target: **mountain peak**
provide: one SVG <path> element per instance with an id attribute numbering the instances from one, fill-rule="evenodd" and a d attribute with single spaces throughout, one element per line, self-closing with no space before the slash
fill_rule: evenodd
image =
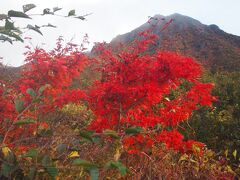
<path id="1" fill-rule="evenodd" d="M 173 20 L 175 25 L 180 25 L 181 27 L 186 26 L 196 26 L 201 27 L 204 25 L 201 22 L 195 19 L 188 16 L 177 13 L 173 13 L 175 14 L 167 15 L 169 16 L 155 15 L 154 17 L 159 19 L 163 19 L 163 18 L 167 21 Z"/>
<path id="2" fill-rule="evenodd" d="M 177 13 L 176 13 L 166 16 L 159 14 L 157 14 L 152 17 L 150 17 L 149 21 L 143 24 L 137 28 L 130 32 L 131 33 L 138 32 L 145 31 L 143 30 L 147 29 L 152 26 L 156 26 L 156 30 L 157 28 L 159 30 L 163 28 L 165 24 L 169 22 L 171 20 L 173 20 L 173 23 L 171 24 L 170 31 L 174 30 L 183 30 L 190 27 L 194 27 L 200 29 L 204 28 L 204 25 L 199 21 L 188 16 Z M 119 35 L 111 41 L 119 40 L 118 41 L 122 38 L 120 37 L 122 37 L 129 33 L 125 33 L 127 34 Z"/>
<path id="3" fill-rule="evenodd" d="M 185 56 L 189 56 L 193 57 L 214 71 L 220 69 L 229 71 L 240 70 L 240 37 L 233 35 L 227 33 L 223 31 L 216 25 L 204 25 L 199 21 L 190 17 L 177 13 L 169 15 L 165 16 L 158 14 L 149 19 L 149 22 L 142 25 L 130 32 L 122 35 L 118 35 L 117 37 L 112 40 L 110 44 L 113 46 L 119 43 L 123 43 L 123 44 L 131 42 L 137 38 L 139 32 L 143 31 L 151 27 L 154 27 L 154 33 L 158 35 L 159 37 L 157 44 L 154 48 L 169 51 L 173 51 L 184 54 Z M 173 20 L 171 24 L 162 32 L 162 28 L 172 19 Z"/>

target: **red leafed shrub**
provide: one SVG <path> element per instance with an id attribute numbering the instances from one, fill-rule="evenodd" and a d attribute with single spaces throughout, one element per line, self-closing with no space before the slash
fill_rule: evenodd
<path id="1" fill-rule="evenodd" d="M 31 136 L 32 134 L 36 134 L 36 130 L 38 127 L 42 128 L 46 128 L 48 127 L 47 123 L 42 122 L 38 122 L 43 114 L 52 111 L 56 111 L 57 108 L 61 108 L 62 106 L 71 102 L 78 103 L 85 97 L 85 93 L 79 89 L 72 89 L 71 86 L 73 79 L 78 77 L 86 63 L 87 57 L 82 53 L 81 49 L 72 44 L 68 44 L 66 47 L 62 47 L 60 39 L 57 44 L 57 48 L 47 53 L 44 49 L 38 48 L 33 50 L 29 50 L 26 54 L 26 63 L 21 73 L 21 78 L 10 87 L 2 81 L 0 85 L 0 120 L 1 124 L 0 135 L 3 137 L 2 144 L 6 144 L 10 147 L 12 142 L 24 138 Z"/>
<path id="2" fill-rule="evenodd" d="M 50 52 L 47 52 L 43 49 L 37 49 L 34 51 L 27 52 L 26 64 L 22 73 L 22 77 L 19 81 L 19 87 L 20 91 L 24 94 L 28 88 L 32 88 L 34 90 L 38 90 L 39 87 L 46 85 L 49 87 L 44 92 L 44 107 L 42 107 L 45 111 L 54 110 L 54 108 L 59 107 L 67 103 L 72 102 L 78 102 L 83 96 L 84 98 L 84 93 L 79 89 L 71 89 L 71 86 L 73 79 L 78 77 L 83 68 L 86 63 L 87 58 L 81 51 L 81 49 L 77 48 L 74 44 L 69 44 L 63 48 L 61 44 L 61 39 L 57 44 L 57 48 Z"/>
<path id="3" fill-rule="evenodd" d="M 131 149 L 136 149 L 134 141 L 139 142 L 141 138 L 151 138 L 155 143 L 162 142 L 166 143 L 167 147 L 184 152 L 191 152 L 193 145 L 198 147 L 198 149 L 202 148 L 203 144 L 192 141 L 184 141 L 184 137 L 180 134 L 176 128 L 182 122 L 186 120 L 191 116 L 192 112 L 202 106 L 211 106 L 215 98 L 210 94 L 214 84 L 205 84 L 198 81 L 202 73 L 202 67 L 194 59 L 170 52 L 157 52 L 153 54 L 145 53 L 150 45 L 154 45 L 154 41 L 157 37 L 148 32 L 140 34 L 141 38 L 133 43 L 133 45 L 129 46 L 125 49 L 115 54 L 106 44 L 100 44 L 95 50 L 98 55 L 95 63 L 100 65 L 95 69 L 101 74 L 101 78 L 95 84 L 89 93 L 89 99 L 90 107 L 94 112 L 97 118 L 90 124 L 89 128 L 101 132 L 107 129 L 115 130 L 122 135 L 125 146 Z M 150 133 L 152 136 L 132 136 L 124 139 L 125 130 L 131 127 L 141 127 L 145 133 Z M 151 132 L 157 126 L 161 126 L 162 131 Z M 181 92 L 176 95 L 172 96 L 174 91 Z M 170 131 L 166 129 L 174 129 Z M 129 147 L 132 143 L 133 147 Z M 143 142 L 148 140 L 141 140 Z"/>

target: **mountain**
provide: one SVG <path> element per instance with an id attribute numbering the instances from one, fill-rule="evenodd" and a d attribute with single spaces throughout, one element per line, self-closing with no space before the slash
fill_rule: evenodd
<path id="1" fill-rule="evenodd" d="M 20 76 L 20 73 L 21 67 L 16 67 L 6 66 L 0 63 L 0 81 L 2 80 L 6 81 L 10 81 L 14 80 L 13 81 Z"/>
<path id="2" fill-rule="evenodd" d="M 161 49 L 161 50 L 178 52 L 184 55 L 193 57 L 203 64 L 213 72 L 221 70 L 230 71 L 240 71 L 240 36 L 229 34 L 220 29 L 217 25 L 205 25 L 198 21 L 190 17 L 179 14 L 173 14 L 168 16 L 156 15 L 150 19 L 150 21 L 144 24 L 130 32 L 122 35 L 119 35 L 113 39 L 110 43 L 112 46 L 116 46 L 119 43 L 128 43 L 132 42 L 136 38 L 138 38 L 138 33 L 147 29 L 154 26 L 154 31 L 159 37 L 155 46 L 151 50 Z M 172 23 L 163 31 L 160 30 L 172 19 Z"/>

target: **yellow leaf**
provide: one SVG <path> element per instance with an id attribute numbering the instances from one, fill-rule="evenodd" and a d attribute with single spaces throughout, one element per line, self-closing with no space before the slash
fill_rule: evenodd
<path id="1" fill-rule="evenodd" d="M 79 153 L 76 151 L 72 151 L 69 155 L 68 157 L 70 158 L 79 157 Z"/>
<path id="2" fill-rule="evenodd" d="M 235 160 L 237 155 L 237 150 L 235 149 L 233 153 L 232 153 L 234 157 Z"/>
<path id="3" fill-rule="evenodd" d="M 208 150 L 206 153 L 207 157 L 211 157 L 215 155 L 214 154 L 211 150 Z"/>
<path id="4" fill-rule="evenodd" d="M 114 157 L 114 160 L 117 161 L 118 161 L 121 155 L 119 146 L 116 150 Z"/>
<path id="5" fill-rule="evenodd" d="M 181 161 L 185 161 L 189 159 L 189 156 L 186 154 L 184 154 L 180 157 L 179 162 Z"/>
<path id="6" fill-rule="evenodd" d="M 224 155 L 225 153 L 225 157 L 228 157 L 228 150 L 229 149 L 225 150 Z"/>
<path id="7" fill-rule="evenodd" d="M 12 151 L 6 146 L 2 148 L 2 153 L 3 153 L 5 157 L 9 155 L 8 154 Z"/>
<path id="8" fill-rule="evenodd" d="M 198 162 L 196 160 L 192 159 L 190 159 L 190 163 L 191 162 L 198 164 Z"/>
<path id="9" fill-rule="evenodd" d="M 200 153 L 201 151 L 201 150 L 197 145 L 193 144 L 192 147 L 193 151 L 197 153 Z"/>
<path id="10" fill-rule="evenodd" d="M 232 168 L 228 165 L 226 167 L 226 171 L 233 173 L 233 172 Z"/>
<path id="11" fill-rule="evenodd" d="M 169 101 L 171 100 L 167 97 L 165 97 L 165 100 Z"/>

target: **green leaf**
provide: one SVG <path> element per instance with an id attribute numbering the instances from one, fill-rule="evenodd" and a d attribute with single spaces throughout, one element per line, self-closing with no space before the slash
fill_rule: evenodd
<path id="1" fill-rule="evenodd" d="M 39 30 L 40 28 L 39 27 L 35 25 L 36 26 L 33 26 L 29 24 L 27 26 L 28 29 L 33 30 L 37 32 L 42 35 L 43 35 L 41 31 Z"/>
<path id="2" fill-rule="evenodd" d="M 98 180 L 99 175 L 99 171 L 96 165 L 88 161 L 78 158 L 73 161 L 73 165 L 77 166 L 81 166 L 82 167 L 88 172 L 89 172 L 90 176 L 91 176 L 91 180 Z"/>
<path id="3" fill-rule="evenodd" d="M 83 16 L 79 16 L 75 17 L 75 18 L 83 20 L 87 19 Z"/>
<path id="4" fill-rule="evenodd" d="M 38 91 L 39 94 L 41 94 L 49 87 L 51 86 L 48 84 L 44 84 L 46 85 L 41 86 Z"/>
<path id="5" fill-rule="evenodd" d="M 126 134 L 133 134 L 133 135 L 141 133 L 143 130 L 141 127 L 129 127 L 131 128 L 127 128 L 125 131 Z"/>
<path id="6" fill-rule="evenodd" d="M 11 179 L 12 179 L 11 176 L 15 171 L 19 169 L 19 167 L 15 161 L 15 163 L 3 162 L 2 161 L 0 172 L 0 177 L 2 177 L 2 175 Z"/>
<path id="7" fill-rule="evenodd" d="M 25 42 L 24 41 L 18 34 L 14 33 L 10 33 L 9 36 L 13 37 L 17 40 L 21 42 Z"/>
<path id="8" fill-rule="evenodd" d="M 29 151 L 25 153 L 22 157 L 25 157 L 23 158 L 28 157 L 29 157 L 33 158 L 38 156 L 38 150 L 36 149 L 29 149 L 31 150 L 27 150 Z"/>
<path id="9" fill-rule="evenodd" d="M 5 41 L 3 42 L 7 41 L 12 44 L 12 41 L 9 37 L 2 35 L 0 36 L 0 40 Z"/>
<path id="10" fill-rule="evenodd" d="M 15 123 L 14 121 L 14 125 L 21 125 L 32 124 L 36 123 L 36 120 L 35 120 L 31 118 L 24 118 L 26 119 L 16 121 Z"/>
<path id="11" fill-rule="evenodd" d="M 87 141 L 93 142 L 92 134 L 93 136 L 94 132 L 91 131 L 82 131 L 79 133 L 82 138 Z"/>
<path id="12" fill-rule="evenodd" d="M 5 30 L 9 30 L 10 31 L 15 29 L 14 24 L 15 23 L 8 21 L 10 20 L 6 20 L 5 23 Z"/>
<path id="13" fill-rule="evenodd" d="M 22 38 L 17 34 L 13 32 L 7 31 L 1 31 L 1 33 L 6 35 L 10 37 L 12 37 L 19 41 L 24 42 Z M 20 34 L 21 34 L 21 33 L 20 32 Z"/>
<path id="14" fill-rule="evenodd" d="M 106 164 L 106 168 L 109 169 L 117 169 L 120 173 L 122 175 L 126 175 L 127 171 L 127 170 L 126 166 L 121 163 L 122 162 L 116 161 L 110 161 Z"/>
<path id="15" fill-rule="evenodd" d="M 88 161 L 80 159 L 81 158 L 78 158 L 73 161 L 73 165 L 80 166 L 87 168 L 91 168 L 96 167 L 96 165 Z"/>
<path id="16" fill-rule="evenodd" d="M 39 97 L 34 99 L 33 98 L 32 103 L 39 103 L 43 100 L 41 99 L 43 98 Z"/>
<path id="17" fill-rule="evenodd" d="M 24 101 L 20 100 L 15 100 L 15 108 L 18 113 L 22 112 L 22 111 L 24 108 Z"/>
<path id="18" fill-rule="evenodd" d="M 45 8 L 43 11 L 43 15 L 50 14 L 55 14 L 52 12 L 51 11 L 49 8 Z"/>
<path id="19" fill-rule="evenodd" d="M 44 27 L 50 27 L 55 28 L 58 27 L 49 23 L 46 25 L 41 26 Z"/>
<path id="20" fill-rule="evenodd" d="M 45 168 L 46 167 L 50 165 L 52 165 L 52 162 L 49 156 L 48 155 L 44 155 L 44 156 L 42 160 L 42 164 Z"/>
<path id="21" fill-rule="evenodd" d="M 58 174 L 58 171 L 56 167 L 54 166 L 50 166 L 46 168 L 47 173 L 53 178 L 55 179 Z"/>
<path id="22" fill-rule="evenodd" d="M 102 133 L 108 136 L 112 137 L 116 139 L 119 139 L 120 138 L 117 133 L 116 131 L 112 130 L 106 130 Z"/>
<path id="23" fill-rule="evenodd" d="M 30 167 L 30 169 L 28 175 L 28 176 L 30 180 L 34 180 L 36 175 L 37 170 L 36 167 Z"/>
<path id="24" fill-rule="evenodd" d="M 31 88 L 29 88 L 29 90 L 28 88 L 26 92 L 33 98 L 37 97 L 36 96 L 36 92 Z"/>
<path id="25" fill-rule="evenodd" d="M 67 144 L 59 144 L 56 148 L 57 153 L 62 154 L 67 151 Z"/>
<path id="26" fill-rule="evenodd" d="M 55 12 L 61 10 L 63 8 L 55 7 L 53 8 L 53 12 Z"/>
<path id="27" fill-rule="evenodd" d="M 76 14 L 75 15 L 75 10 L 70 10 L 68 14 L 68 16 L 75 16 Z"/>
<path id="28" fill-rule="evenodd" d="M 8 16 L 11 17 L 25 18 L 27 18 L 31 19 L 28 15 L 22 12 L 18 11 L 17 11 L 12 10 L 8 11 Z"/>
<path id="29" fill-rule="evenodd" d="M 54 178 L 58 175 L 58 171 L 56 167 L 54 165 L 52 161 L 48 155 L 45 155 L 42 160 L 42 164 L 43 166 L 46 170 L 49 175 Z"/>
<path id="30" fill-rule="evenodd" d="M 90 168 L 89 171 L 91 179 L 92 180 L 98 180 L 99 176 L 99 169 L 95 167 L 94 168 Z"/>
<path id="31" fill-rule="evenodd" d="M 25 13 L 30 10 L 36 7 L 36 5 L 34 4 L 25 4 L 27 5 L 23 5 L 23 12 Z"/>
<path id="32" fill-rule="evenodd" d="M 3 176 L 8 177 L 9 177 L 12 171 L 12 166 L 7 163 L 4 162 L 1 167 L 1 171 L 0 176 L 2 173 Z"/>
<path id="33" fill-rule="evenodd" d="M 93 142 L 96 143 L 101 143 L 102 140 L 101 137 L 93 137 Z"/>

